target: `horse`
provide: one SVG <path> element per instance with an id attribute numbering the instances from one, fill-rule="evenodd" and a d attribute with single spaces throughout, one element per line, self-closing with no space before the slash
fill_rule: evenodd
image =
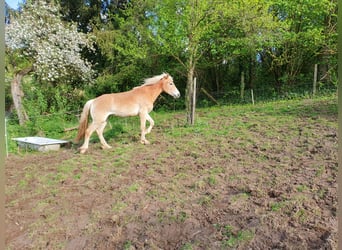
<path id="1" fill-rule="evenodd" d="M 163 91 L 175 98 L 180 98 L 180 93 L 174 83 L 172 76 L 167 73 L 160 74 L 144 80 L 143 84 L 125 92 L 106 94 L 97 97 L 86 102 L 81 113 L 77 135 L 74 142 L 77 143 L 84 138 L 84 144 L 79 148 L 81 155 L 87 151 L 89 144 L 89 140 L 93 132 L 96 131 L 102 145 L 103 150 L 111 148 L 107 143 L 103 136 L 103 132 L 107 122 L 107 118 L 111 115 L 122 117 L 135 116 L 139 115 L 140 119 L 140 123 L 141 137 L 140 142 L 143 144 L 150 144 L 150 142 L 145 138 L 146 134 L 150 133 L 154 125 L 154 121 L 149 114 L 152 111 L 154 103 L 158 97 Z M 88 120 L 89 112 L 93 122 L 88 126 Z M 149 126 L 146 130 L 146 119 L 149 123 Z"/>

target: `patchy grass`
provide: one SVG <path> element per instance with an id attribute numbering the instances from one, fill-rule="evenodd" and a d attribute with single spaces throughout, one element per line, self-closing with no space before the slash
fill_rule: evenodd
<path id="1" fill-rule="evenodd" d="M 39 248 L 62 249 L 96 248 L 109 249 L 115 247 L 119 249 L 239 249 L 291 248 L 312 249 L 322 247 L 336 249 L 337 241 L 336 220 L 337 198 L 336 194 L 337 156 L 337 101 L 335 97 L 321 99 L 285 101 L 247 105 L 226 106 L 198 109 L 196 115 L 196 124 L 192 126 L 185 125 L 185 114 L 181 112 L 154 112 L 150 115 L 155 119 L 155 127 L 147 137 L 152 145 L 140 145 L 139 140 L 139 122 L 137 118 L 112 118 L 104 136 L 113 149 L 101 150 L 96 134 L 92 139 L 88 153 L 82 156 L 73 148 L 50 153 L 20 152 L 9 156 L 6 161 L 6 175 L 8 179 L 6 189 L 6 244 L 9 249 Z"/>

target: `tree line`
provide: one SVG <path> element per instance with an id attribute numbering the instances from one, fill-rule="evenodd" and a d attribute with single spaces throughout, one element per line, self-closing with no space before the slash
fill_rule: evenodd
<path id="1" fill-rule="evenodd" d="M 319 88 L 336 89 L 337 81 L 337 0 L 127 0 L 26 0 L 17 11 L 6 6 L 6 90 L 6 109 L 14 109 L 20 123 L 24 124 L 31 114 L 73 109 L 82 106 L 85 100 L 104 93 L 124 91 L 140 84 L 144 78 L 166 72 L 171 74 L 184 97 L 179 106 L 187 109 L 187 121 L 192 103 L 193 79 L 197 78 L 198 88 L 203 90 L 212 97 L 224 99 L 231 98 L 244 99 L 246 90 L 260 90 L 269 96 L 285 95 L 303 87 L 310 92 L 316 66 L 316 75 Z"/>

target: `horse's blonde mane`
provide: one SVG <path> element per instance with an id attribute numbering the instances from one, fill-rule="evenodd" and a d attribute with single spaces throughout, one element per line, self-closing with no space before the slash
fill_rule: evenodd
<path id="1" fill-rule="evenodd" d="M 166 76 L 170 76 L 169 75 L 168 73 L 162 73 L 162 74 L 154 76 L 153 77 L 144 79 L 144 83 L 141 85 L 134 88 L 137 88 L 142 86 L 146 86 L 155 84 L 164 77 Z"/>

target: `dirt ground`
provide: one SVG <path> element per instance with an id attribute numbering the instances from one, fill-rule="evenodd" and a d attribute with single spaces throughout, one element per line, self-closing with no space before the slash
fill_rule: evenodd
<path id="1" fill-rule="evenodd" d="M 283 114 L 250 111 L 237 114 L 232 118 L 228 114 L 211 122 L 203 118 L 212 115 L 210 110 L 198 113 L 200 125 L 194 128 L 178 126 L 171 128 L 165 123 L 158 123 L 149 137 L 153 144 L 145 146 L 139 144 L 137 135 L 127 132 L 108 142 L 113 146 L 113 150 L 100 150 L 98 143 L 91 144 L 88 154 L 80 155 L 75 148 L 64 148 L 57 152 L 46 153 L 24 152 L 10 155 L 6 161 L 6 245 L 8 249 L 247 249 L 337 249 L 337 130 L 337 126 L 330 125 L 337 122 L 337 114 L 325 113 L 325 108 L 318 104 L 314 109 L 320 109 L 312 116 L 297 116 L 291 119 Z"/>

